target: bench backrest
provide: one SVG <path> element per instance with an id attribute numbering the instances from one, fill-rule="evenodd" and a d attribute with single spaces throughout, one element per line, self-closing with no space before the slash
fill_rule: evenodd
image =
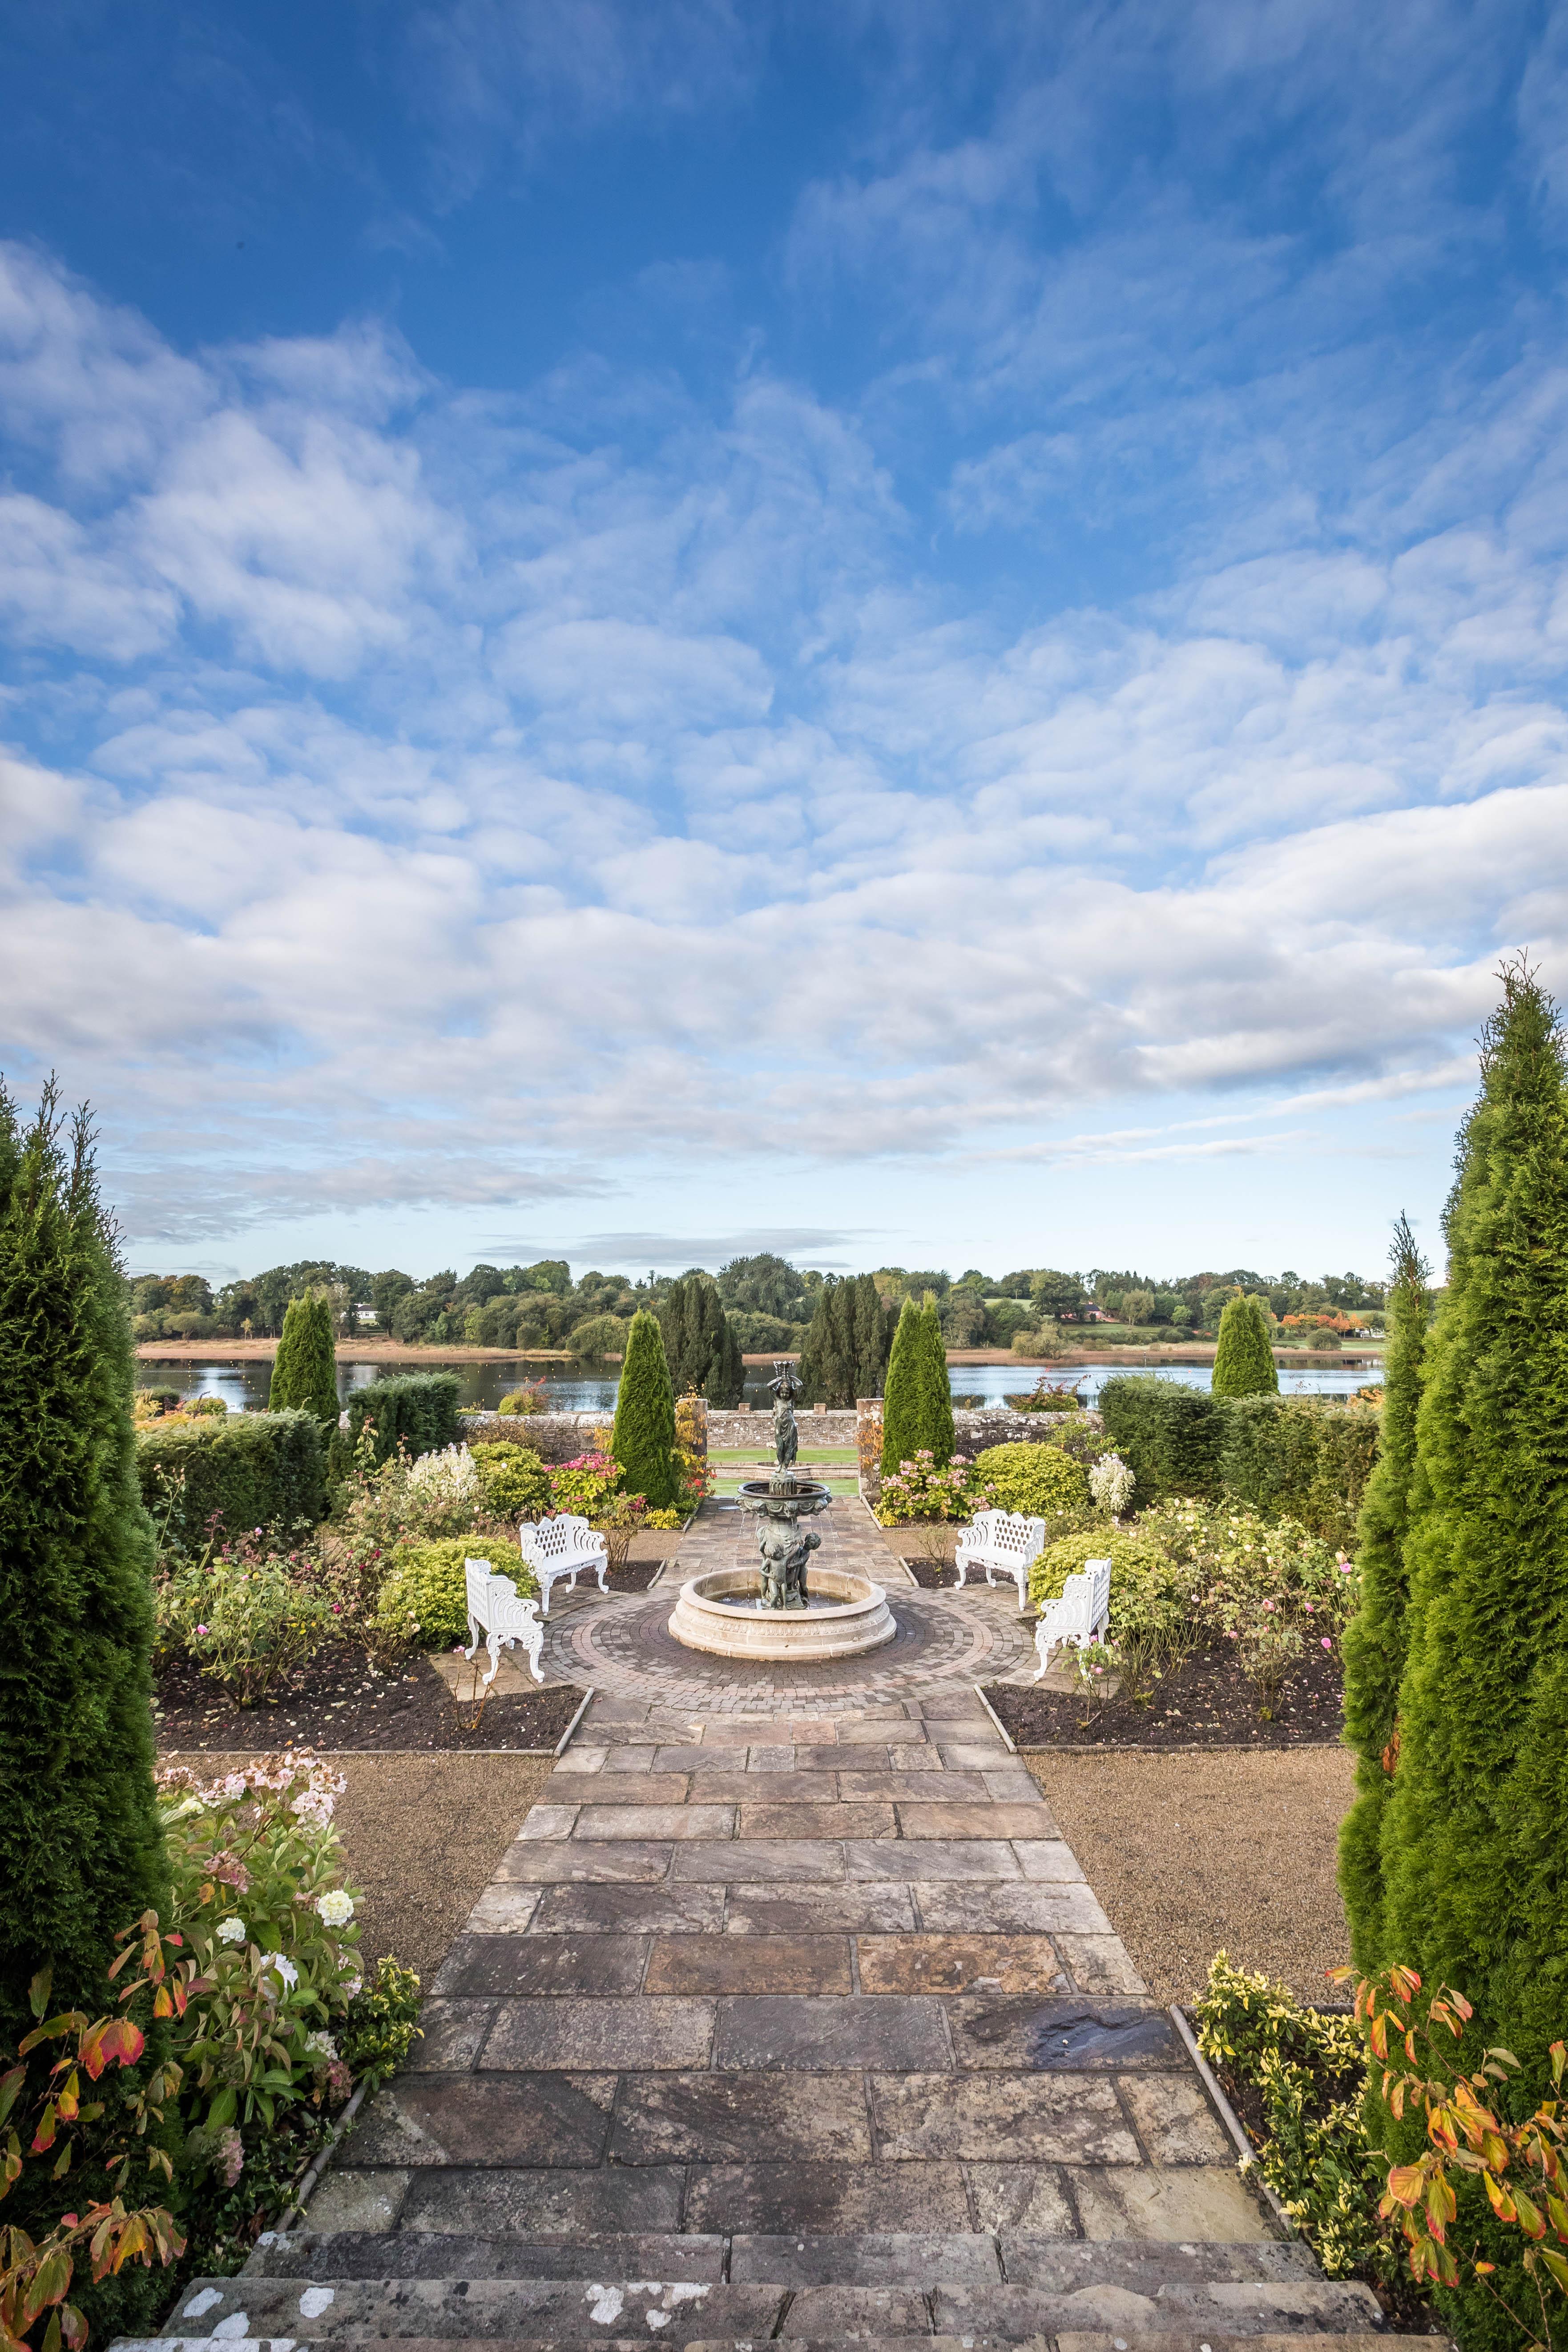
<path id="1" fill-rule="evenodd" d="M 1032 1559 L 1045 1548 L 1045 1525 L 1044 1518 L 1012 1513 L 999 1507 L 976 1513 L 970 1530 L 970 1540 L 984 1551 Z"/>
<path id="2" fill-rule="evenodd" d="M 1047 1603 L 1054 1626 L 1076 1633 L 1089 1633 L 1107 1617 L 1111 1562 L 1108 1559 L 1086 1561 L 1084 1571 L 1068 1574 L 1061 1596 L 1055 1603 Z"/>
<path id="3" fill-rule="evenodd" d="M 468 1613 L 473 1622 L 488 1629 L 531 1619 L 536 1612 L 537 1603 L 531 1597 L 525 1599 L 518 1594 L 513 1580 L 497 1570 L 487 1560 L 469 1558 L 465 1559 L 466 1590 Z"/>
<path id="4" fill-rule="evenodd" d="M 564 1558 L 570 1558 L 593 1549 L 591 1531 L 585 1517 L 563 1514 L 534 1523 L 522 1522 L 519 1529 L 520 1547 L 527 1557 L 548 1565 Z"/>

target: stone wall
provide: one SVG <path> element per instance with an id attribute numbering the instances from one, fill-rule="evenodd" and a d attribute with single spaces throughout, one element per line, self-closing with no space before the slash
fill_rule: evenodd
<path id="1" fill-rule="evenodd" d="M 510 1415 L 466 1411 L 458 1414 L 459 1434 L 466 1443 L 476 1444 L 502 1441 L 525 1445 L 538 1454 L 544 1462 L 562 1464 L 591 1449 L 595 1430 L 608 1427 L 614 1415 L 608 1412 Z"/>
<path id="2" fill-rule="evenodd" d="M 759 1459 L 771 1459 L 773 1452 L 771 1407 L 749 1412 L 708 1410 L 708 1441 L 710 1452 L 755 1447 Z M 857 1417 L 855 1411 L 796 1406 L 796 1417 L 801 1446 L 854 1446 Z"/>

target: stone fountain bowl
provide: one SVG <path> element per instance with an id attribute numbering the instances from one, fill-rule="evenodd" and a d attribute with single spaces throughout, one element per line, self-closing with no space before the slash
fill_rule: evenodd
<path id="1" fill-rule="evenodd" d="M 760 1571 L 748 1567 L 711 1570 L 683 1584 L 668 1622 L 668 1632 L 684 1645 L 722 1656 L 796 1664 L 839 1659 L 878 1648 L 896 1637 L 898 1629 L 882 1587 L 857 1573 L 813 1564 L 806 1572 L 811 1606 L 803 1611 L 765 1609 L 750 1605 L 761 1599 Z"/>
<path id="2" fill-rule="evenodd" d="M 753 1512 L 763 1511 L 770 1506 L 783 1506 L 794 1517 L 814 1515 L 826 1507 L 833 1498 L 831 1490 L 825 1483 L 804 1477 L 796 1477 L 790 1487 L 775 1487 L 770 1479 L 755 1479 L 741 1482 L 737 1490 L 737 1498 L 742 1507 Z"/>

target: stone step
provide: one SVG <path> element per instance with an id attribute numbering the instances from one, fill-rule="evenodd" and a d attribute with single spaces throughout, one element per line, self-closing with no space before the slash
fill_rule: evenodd
<path id="1" fill-rule="evenodd" d="M 774 2284 L 793 2288 L 814 2284 L 893 2285 L 913 2282 L 1011 2283 L 1066 2294 L 1093 2284 L 1153 2294 L 1162 2284 L 1319 2279 L 1321 2271 L 1309 2248 L 1300 2241 L 1163 2242 L 1144 2239 L 1066 2240 L 1008 2231 L 963 2233 L 870 2232 L 851 2235 L 659 2234 L 502 2239 L 435 2232 L 318 2232 L 306 2230 L 261 2239 L 243 2275 L 322 2281 L 409 2278 L 472 2280 L 541 2277 L 632 2277 Z"/>
<path id="2" fill-rule="evenodd" d="M 1242 2338 L 1375 2332 L 1382 2315 L 1371 2293 L 1360 2284 L 1290 2278 L 1146 2279 L 1143 2292 L 1112 2279 L 1056 2289 L 1000 2283 L 921 2282 L 892 2286 L 609 2278 L 598 2277 L 475 2279 L 339 2279 L 332 2283 L 259 2276 L 195 2281 L 179 2298 L 162 2341 L 192 2344 L 265 2339 L 307 2344 L 500 2342 L 539 2336 L 595 2341 L 613 2332 L 690 2340 L 705 2328 L 718 2337 L 768 2338 L 783 2331 L 825 2340 L 932 2334 L 1015 2343 L 1060 2336 L 1181 2332 Z"/>

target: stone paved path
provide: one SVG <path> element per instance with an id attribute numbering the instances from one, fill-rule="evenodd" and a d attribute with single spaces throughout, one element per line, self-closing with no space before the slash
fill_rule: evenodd
<path id="1" fill-rule="evenodd" d="M 1325 2282 L 1305 2249 L 1275 2241 L 1167 2014 L 1149 1999 L 1037 1790 L 963 1678 L 966 1659 L 933 1634 L 860 1692 L 689 1675 L 674 1691 L 641 1635 L 621 1649 L 608 1633 L 643 1619 L 618 1600 L 574 1607 L 555 1639 L 595 1633 L 616 1672 L 509 1846 L 439 1974 L 416 2059 L 367 2108 L 295 2234 L 262 2241 L 240 2278 L 190 2283 L 162 2352 L 398 2341 L 404 2352 L 573 2352 L 586 2341 L 746 2352 L 770 2338 L 786 2352 L 853 2342 L 860 2352 L 1373 2352 L 1381 2315 L 1364 2287 Z M 915 1624 L 1018 1628 L 1012 1599 L 902 1592 L 894 1605 Z M 682 1550 L 688 1562 L 734 1538 L 716 1512 Z M 867 1530 L 836 1505 L 834 1543 L 858 1546 Z"/>
<path id="2" fill-rule="evenodd" d="M 747 2232 L 1017 2230 L 1055 2235 L 1260 2238 L 1264 2228 L 1169 2018 L 1151 2002 L 1026 1769 L 1010 1755 L 967 1680 L 979 1654 L 1005 1664 L 1030 1648 L 1012 1591 L 948 1597 L 891 1587 L 901 1637 L 867 1660 L 781 1673 L 696 1657 L 661 1633 L 674 1584 L 570 1610 L 553 1639 L 603 1679 L 583 1726 L 501 1862 L 442 1969 L 417 2061 L 363 2119 L 311 2215 L 316 2226 L 479 2231 Z M 680 1573 L 726 1563 L 751 1541 L 740 1514 L 710 1509 L 681 1546 Z M 821 1556 L 871 1570 L 888 1559 L 867 1514 L 835 1505 Z"/>

